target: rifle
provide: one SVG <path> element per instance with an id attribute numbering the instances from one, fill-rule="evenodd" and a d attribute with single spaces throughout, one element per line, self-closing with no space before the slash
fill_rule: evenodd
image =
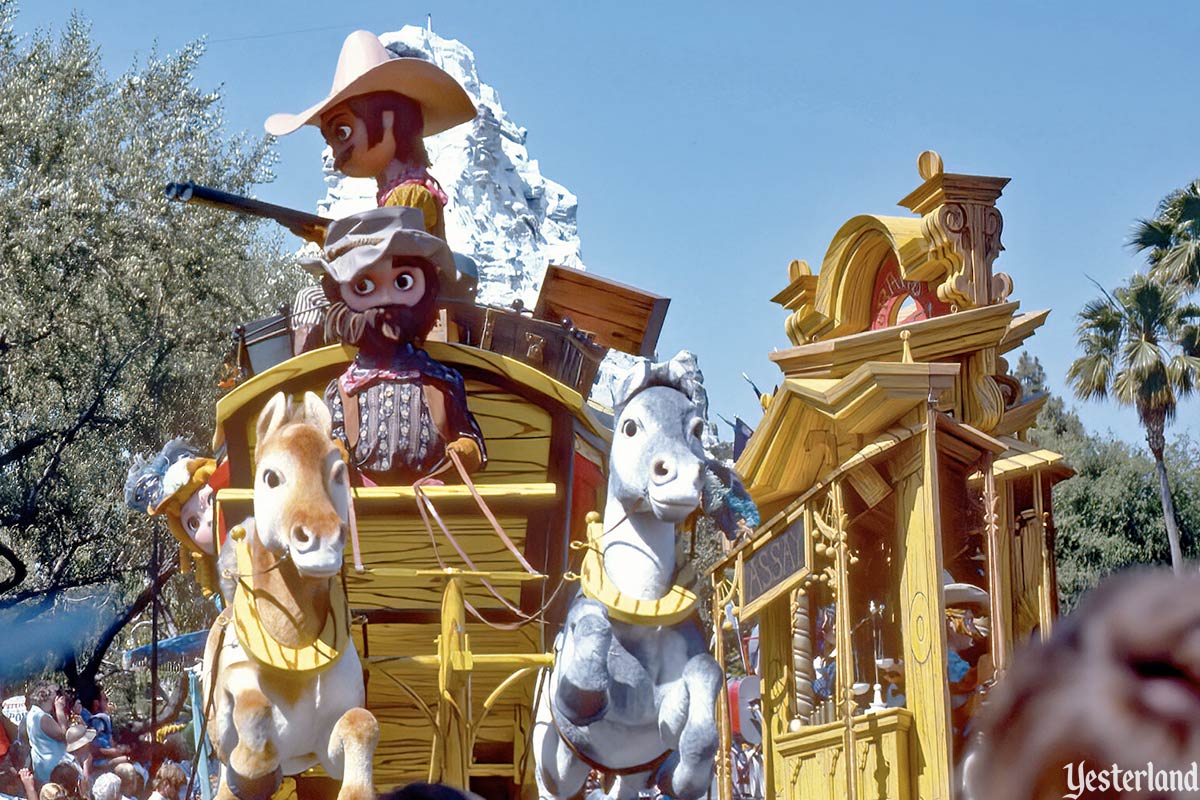
<path id="1" fill-rule="evenodd" d="M 168 199 L 184 202 L 194 202 L 236 212 L 273 220 L 298 236 L 319 245 L 323 244 L 325 233 L 333 220 L 328 218 L 226 192 L 189 182 L 172 182 L 165 187 L 165 193 Z"/>

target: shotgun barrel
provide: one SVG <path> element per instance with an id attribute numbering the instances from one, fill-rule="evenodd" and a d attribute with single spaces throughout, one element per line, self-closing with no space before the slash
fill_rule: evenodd
<path id="1" fill-rule="evenodd" d="M 166 198 L 182 202 L 194 202 L 227 210 L 273 220 L 302 238 L 322 245 L 325 233 L 332 219 L 226 192 L 190 182 L 172 182 L 165 187 Z"/>

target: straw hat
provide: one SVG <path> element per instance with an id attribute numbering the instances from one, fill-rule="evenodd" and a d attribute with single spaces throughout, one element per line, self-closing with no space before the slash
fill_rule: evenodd
<path id="1" fill-rule="evenodd" d="M 76 752 L 91 743 L 97 737 L 97 731 L 81 723 L 73 723 L 67 729 L 65 733 L 66 750 L 69 752 Z"/>
<path id="2" fill-rule="evenodd" d="M 323 271 L 338 283 L 352 282 L 360 272 L 387 257 L 406 256 L 422 258 L 434 264 L 442 281 L 453 281 L 457 276 L 455 261 L 445 241 L 425 231 L 423 214 L 420 210 L 404 206 L 386 206 L 365 211 L 336 220 L 330 225 L 320 258 L 302 260 L 303 266 L 311 272 Z"/>
<path id="3" fill-rule="evenodd" d="M 388 91 L 397 92 L 417 102 L 421 107 L 424 125 L 422 136 L 430 136 L 472 119 L 477 112 L 469 96 L 453 77 L 432 63 L 421 58 L 393 57 L 374 34 L 359 30 L 349 35 L 344 43 L 339 57 L 331 90 L 326 98 L 298 114 L 277 113 L 267 119 L 264 126 L 268 133 L 278 136 L 286 135 L 306 124 L 319 125 L 322 113 L 350 98 L 375 92 Z"/>

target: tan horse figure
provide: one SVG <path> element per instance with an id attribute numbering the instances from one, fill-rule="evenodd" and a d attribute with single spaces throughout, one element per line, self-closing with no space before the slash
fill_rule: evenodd
<path id="1" fill-rule="evenodd" d="M 309 392 L 299 404 L 290 404 L 281 392 L 268 403 L 258 418 L 255 454 L 254 517 L 230 534 L 238 554 L 235 601 L 220 617 L 209 635 L 204 661 L 204 686 L 208 735 L 223 766 L 219 798 L 266 799 L 276 790 L 283 775 L 295 775 L 317 764 L 342 784 L 338 800 L 373 799 L 372 758 L 379 732 L 377 720 L 363 706 L 365 694 L 360 660 L 349 632 L 349 617 L 340 578 L 351 503 L 348 470 L 331 438 L 331 418 L 323 400 Z"/>

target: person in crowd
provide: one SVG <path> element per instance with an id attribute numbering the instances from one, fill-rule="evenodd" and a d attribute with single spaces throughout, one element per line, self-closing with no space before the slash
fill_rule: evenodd
<path id="1" fill-rule="evenodd" d="M 96 732 L 80 722 L 75 722 L 68 726 L 65 736 L 66 752 L 63 761 L 52 770 L 51 780 L 56 780 L 54 776 L 60 767 L 67 766 L 73 769 L 77 776 L 91 775 L 93 763 L 93 750 L 92 743 L 96 737 Z"/>
<path id="2" fill-rule="evenodd" d="M 68 697 L 59 691 L 55 684 L 41 683 L 27 694 L 28 712 L 25 719 L 26 731 L 28 739 L 34 776 L 39 783 L 46 783 L 50 778 L 50 772 L 66 755 L 66 731 L 69 726 L 68 711 Z"/>
<path id="3" fill-rule="evenodd" d="M 33 772 L 27 768 L 21 768 L 19 771 L 19 777 L 22 785 L 24 800 L 39 800 L 38 793 Z"/>
<path id="4" fill-rule="evenodd" d="M 134 764 L 126 762 L 117 765 L 112 768 L 112 772 L 120 777 L 122 784 L 122 796 L 128 800 L 140 800 L 144 795 L 146 782 L 141 773 Z"/>
<path id="5" fill-rule="evenodd" d="M 1063 797 L 1148 798 L 1163 800 L 1197 796 L 1197 764 L 1200 760 L 1200 573 L 1177 575 L 1165 570 L 1134 570 L 1105 579 L 1072 613 L 1059 620 L 1049 640 L 1018 652 L 1008 672 L 985 701 L 980 718 L 980 732 L 964 770 L 965 795 L 973 800 L 1058 800 Z"/>
<path id="6" fill-rule="evenodd" d="M 88 781 L 88 776 L 84 775 L 72 762 L 63 762 L 50 771 L 50 782 L 62 787 L 68 798 L 78 798 L 84 800 L 89 798 L 91 785 Z"/>
<path id="7" fill-rule="evenodd" d="M 70 795 L 64 787 L 54 782 L 49 782 L 42 787 L 37 796 L 39 800 L 69 800 Z"/>
<path id="8" fill-rule="evenodd" d="M 92 796 L 93 800 L 121 800 L 121 779 L 115 774 L 106 772 L 97 777 L 92 787 Z"/>
<path id="9" fill-rule="evenodd" d="M 96 732 L 96 736 L 92 744 L 94 761 L 97 767 L 110 768 L 128 761 L 129 747 L 121 745 L 115 745 L 113 737 L 113 724 L 110 713 L 109 699 L 103 687 L 99 683 L 81 688 L 78 695 L 82 708 L 80 715 L 84 723 Z"/>
<path id="10" fill-rule="evenodd" d="M 13 768 L 9 762 L 0 767 L 0 800 L 24 800 L 24 790 L 17 769 Z"/>
<path id="11" fill-rule="evenodd" d="M 183 793 L 187 786 L 188 780 L 186 775 L 180 767 L 171 761 L 164 761 L 157 770 L 153 784 L 153 791 L 148 800 L 183 800 Z"/>

